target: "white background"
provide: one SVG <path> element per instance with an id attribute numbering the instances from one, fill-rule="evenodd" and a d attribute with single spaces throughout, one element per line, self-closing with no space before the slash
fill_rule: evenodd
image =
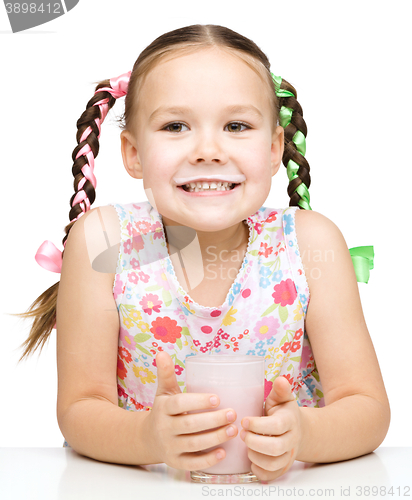
<path id="1" fill-rule="evenodd" d="M 368 284 L 359 284 L 365 317 L 378 357 L 391 404 L 392 422 L 384 446 L 412 446 L 410 372 L 412 342 L 410 316 L 410 226 L 408 210 L 411 193 L 411 56 L 410 1 L 387 2 L 358 0 L 341 2 L 296 0 L 288 2 L 283 0 L 180 2 L 149 2 L 122 0 L 82 1 L 64 17 L 22 33 L 12 35 L 4 7 L 0 4 L 1 168 L 1 251 L 2 275 L 0 330 L 0 446 L 62 446 L 63 440 L 55 416 L 57 381 L 55 353 L 55 330 L 43 352 L 18 365 L 21 344 L 28 335 L 30 323 L 7 314 L 25 311 L 41 293 L 58 280 L 60 275 L 43 270 L 33 258 L 42 241 L 51 240 L 61 250 L 73 189 L 71 153 L 76 145 L 76 123 L 93 93 L 95 81 L 114 77 L 131 69 L 140 52 L 160 34 L 191 24 L 222 24 L 254 40 L 269 57 L 273 74 L 283 76 L 296 87 L 308 127 L 307 154 L 312 176 L 311 207 L 339 225 L 349 247 L 374 245 L 375 266 Z M 146 200 L 141 181 L 128 176 L 121 162 L 119 132 L 112 118 L 122 112 L 124 100 L 119 100 L 103 126 L 100 152 L 96 161 L 97 197 L 93 206 Z M 281 207 L 288 205 L 286 170 L 282 166 L 264 206 Z"/>

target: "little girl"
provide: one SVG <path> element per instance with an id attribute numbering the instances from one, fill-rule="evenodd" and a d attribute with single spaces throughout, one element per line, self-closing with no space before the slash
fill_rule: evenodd
<path id="1" fill-rule="evenodd" d="M 247 445 L 253 473 L 261 480 L 273 480 L 287 471 L 295 459 L 308 462 L 333 462 L 352 458 L 374 451 L 384 439 L 390 422 L 390 408 L 376 356 L 363 316 L 356 278 L 367 283 L 370 261 L 359 256 L 353 260 L 340 231 L 329 219 L 311 210 L 309 165 L 305 157 L 307 128 L 293 86 L 271 73 L 268 58 L 252 41 L 222 26 L 197 24 L 161 35 L 141 53 L 131 72 L 99 83 L 78 122 L 77 145 L 73 152 L 74 191 L 64 243 L 64 255 L 49 241 L 41 246 L 35 258 L 44 268 L 61 273 L 61 280 L 41 295 L 24 315 L 36 317 L 22 358 L 44 344 L 54 326 L 57 330 L 58 393 L 57 411 L 59 426 L 68 444 L 78 452 L 101 461 L 128 464 L 164 463 L 179 469 L 193 470 L 210 467 L 226 456 L 221 444 L 239 435 Z M 242 430 L 231 424 L 237 418 L 234 409 L 187 414 L 195 410 L 214 409 L 219 403 L 217 395 L 185 393 L 185 358 L 196 353 L 248 354 L 265 357 L 265 416 L 242 419 Z M 131 177 L 142 180 L 149 201 L 110 205 L 89 210 L 95 198 L 94 158 L 98 155 L 101 124 L 118 97 L 126 96 L 121 148 L 124 166 Z M 263 206 L 282 160 L 288 171 L 290 207 L 276 209 Z M 357 262 L 366 263 L 364 278 Z"/>

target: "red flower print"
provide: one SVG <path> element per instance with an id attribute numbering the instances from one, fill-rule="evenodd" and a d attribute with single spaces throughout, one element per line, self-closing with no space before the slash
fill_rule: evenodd
<path id="1" fill-rule="evenodd" d="M 148 232 L 152 230 L 152 226 L 149 222 L 145 221 L 138 221 L 135 223 L 135 227 L 138 232 L 144 235 L 148 233 Z M 161 227 L 161 226 L 160 222 L 158 222 L 154 225 L 153 229 L 154 231 L 154 227 L 158 226 Z"/>
<path id="2" fill-rule="evenodd" d="M 282 307 L 293 304 L 297 296 L 297 292 L 293 281 L 289 277 L 289 279 L 282 281 L 278 284 L 274 286 L 274 292 L 272 295 L 276 304 L 280 303 Z"/>
<path id="3" fill-rule="evenodd" d="M 253 226 L 256 232 L 260 235 L 262 231 L 263 227 L 262 223 L 258 222 L 255 222 L 255 224 Z"/>
<path id="4" fill-rule="evenodd" d="M 118 395 L 119 397 L 123 397 L 127 398 L 127 395 L 123 388 L 118 384 L 117 387 Z"/>
<path id="5" fill-rule="evenodd" d="M 230 348 L 230 344 L 225 344 L 225 348 L 228 349 Z"/>
<path id="6" fill-rule="evenodd" d="M 200 351 L 204 353 L 208 352 L 208 348 L 206 347 L 202 347 L 201 346 Z"/>
<path id="7" fill-rule="evenodd" d="M 161 308 L 162 302 L 157 295 L 150 293 L 148 293 L 139 303 L 142 307 L 145 313 L 152 314 L 153 310 L 157 313 L 159 313 Z"/>
<path id="8" fill-rule="evenodd" d="M 152 323 L 152 327 L 150 331 L 154 336 L 156 340 L 159 340 L 166 344 L 167 343 L 175 343 L 177 338 L 180 338 L 182 329 L 180 326 L 177 326 L 177 322 L 166 316 L 167 317 L 159 317 L 154 321 Z M 161 350 L 160 345 L 158 350 Z"/>
<path id="9" fill-rule="evenodd" d="M 183 368 L 179 365 L 175 365 L 175 373 L 176 375 L 180 375 L 183 370 Z"/>
<path id="10" fill-rule="evenodd" d="M 296 341 L 298 342 L 293 342 L 292 345 L 291 350 L 292 352 L 296 352 L 300 347 L 301 346 L 300 341 Z"/>
<path id="11" fill-rule="evenodd" d="M 286 354 L 289 349 L 290 349 L 291 343 L 292 342 L 285 342 L 285 343 L 281 348 L 282 351 Z"/>
<path id="12" fill-rule="evenodd" d="M 268 245 L 265 241 L 265 243 L 261 243 L 258 253 L 259 256 L 263 255 L 266 259 L 273 251 L 273 247 L 268 247 Z"/>
<path id="13" fill-rule="evenodd" d="M 214 343 L 214 347 L 217 348 L 221 345 L 218 339 L 216 339 Z"/>
<path id="14" fill-rule="evenodd" d="M 156 367 L 157 367 L 156 363 L 156 359 L 154 358 L 152 362 L 152 365 Z"/>
<path id="15" fill-rule="evenodd" d="M 265 378 L 264 385 L 264 397 L 265 401 L 266 399 L 270 393 L 272 389 L 273 383 L 274 382 L 268 381 Z"/>
<path id="16" fill-rule="evenodd" d="M 243 337 L 243 336 L 241 333 L 238 337 L 238 339 L 242 339 Z"/>
<path id="17" fill-rule="evenodd" d="M 131 398 L 130 399 L 131 401 L 134 406 L 135 406 L 136 410 L 140 410 L 144 408 L 144 406 L 137 402 L 135 399 Z"/>
<path id="18" fill-rule="evenodd" d="M 221 335 L 221 338 L 225 340 L 227 340 L 229 338 L 229 334 L 225 333 Z"/>
<path id="19" fill-rule="evenodd" d="M 235 342 L 236 341 L 236 337 L 232 337 L 231 340 L 231 342 Z"/>
<path id="20" fill-rule="evenodd" d="M 120 357 L 123 359 L 128 363 L 132 361 L 132 357 L 130 352 L 125 348 L 123 347 L 119 347 L 118 349 Z"/>
<path id="21" fill-rule="evenodd" d="M 293 383 L 294 378 L 290 376 L 292 375 L 289 374 L 285 375 L 282 376 L 288 380 L 290 385 L 294 384 Z"/>
<path id="22" fill-rule="evenodd" d="M 266 217 L 265 222 L 269 223 L 275 221 L 277 218 L 277 213 L 275 212 L 271 212 L 267 218 Z"/>
<path id="23" fill-rule="evenodd" d="M 124 379 L 127 374 L 127 370 L 122 360 L 118 357 L 117 362 L 117 375 L 120 379 L 124 380 Z"/>
<path id="24" fill-rule="evenodd" d="M 303 330 L 301 328 L 296 331 L 294 336 L 294 340 L 299 340 L 303 334 Z"/>

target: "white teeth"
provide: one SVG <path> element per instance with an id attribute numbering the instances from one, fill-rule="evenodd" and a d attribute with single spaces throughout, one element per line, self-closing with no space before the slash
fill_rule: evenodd
<path id="1" fill-rule="evenodd" d="M 211 182 L 210 184 L 207 182 L 203 181 L 201 182 L 191 182 L 190 184 L 186 184 L 185 187 L 189 189 L 187 190 L 190 192 L 197 192 L 211 189 L 209 190 L 225 191 L 230 190 L 233 183 L 223 182 Z"/>

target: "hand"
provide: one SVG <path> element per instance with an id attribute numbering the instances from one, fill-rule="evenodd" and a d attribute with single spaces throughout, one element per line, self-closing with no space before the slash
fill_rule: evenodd
<path id="1" fill-rule="evenodd" d="M 164 463 L 177 469 L 192 470 L 204 469 L 213 466 L 225 457 L 225 450 L 218 446 L 235 437 L 238 433 L 236 426 L 227 424 L 235 421 L 237 417 L 234 409 L 224 409 L 212 411 L 220 404 L 219 399 L 216 395 L 203 393 L 182 393 L 177 382 L 172 359 L 166 352 L 162 351 L 157 354 L 156 359 L 158 386 L 152 409 L 149 413 L 146 423 L 147 444 L 154 453 L 156 459 L 155 463 Z M 205 410 L 204 412 L 192 414 L 187 413 L 195 410 Z M 230 428 L 234 429 L 233 435 L 229 436 L 226 431 Z M 213 405 L 210 400 L 214 396 L 216 401 Z M 212 447 L 218 447 L 212 450 L 202 451 Z"/>
<path id="2" fill-rule="evenodd" d="M 241 423 L 243 428 L 241 431 L 240 436 L 248 447 L 248 456 L 252 463 L 251 470 L 260 480 L 270 481 L 279 477 L 291 467 L 298 453 L 302 437 L 301 417 L 299 407 L 294 397 L 288 380 L 281 375 L 275 379 L 272 389 L 265 402 L 265 417 L 244 417 Z"/>

